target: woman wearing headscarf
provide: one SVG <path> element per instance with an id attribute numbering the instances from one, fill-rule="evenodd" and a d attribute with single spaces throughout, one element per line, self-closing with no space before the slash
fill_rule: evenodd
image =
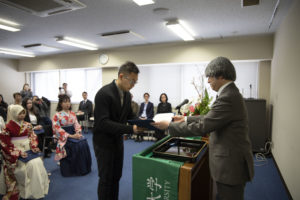
<path id="1" fill-rule="evenodd" d="M 55 160 L 60 160 L 60 168 L 62 176 L 79 176 L 87 174 L 91 171 L 91 156 L 89 147 L 86 139 L 82 137 L 81 131 L 81 127 L 77 120 L 76 115 L 71 109 L 70 97 L 66 95 L 60 95 L 59 100 L 57 107 L 57 112 L 54 116 L 52 121 L 54 137 L 58 139 L 56 150 Z"/>
<path id="2" fill-rule="evenodd" d="M 36 199 L 43 198 L 48 193 L 49 183 L 48 176 L 45 168 L 43 162 L 40 157 L 36 156 L 39 151 L 37 139 L 33 131 L 32 125 L 24 120 L 26 113 L 25 109 L 19 105 L 12 105 L 10 111 L 12 119 L 6 124 L 6 128 L 0 134 L 0 139 L 1 149 L 4 160 L 0 176 L 0 193 L 4 195 L 2 200 L 17 200 L 21 197 L 25 199 Z"/>

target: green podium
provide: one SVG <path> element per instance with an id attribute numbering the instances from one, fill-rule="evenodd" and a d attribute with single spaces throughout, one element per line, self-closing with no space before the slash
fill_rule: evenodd
<path id="1" fill-rule="evenodd" d="M 211 198 L 211 187 L 212 183 L 209 172 L 208 165 L 208 159 L 207 148 L 205 148 L 195 163 L 190 163 L 154 157 L 152 151 L 171 137 L 166 137 L 138 154 L 133 155 L 133 200 L 176 200 L 209 199 Z"/>

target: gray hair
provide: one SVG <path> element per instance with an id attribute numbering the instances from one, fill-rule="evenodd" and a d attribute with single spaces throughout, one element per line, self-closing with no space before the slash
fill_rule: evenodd
<path id="1" fill-rule="evenodd" d="M 218 77 L 222 76 L 224 79 L 229 80 L 235 81 L 236 79 L 236 73 L 235 69 L 233 65 L 229 59 L 225 57 L 218 57 L 214 59 L 206 66 L 205 73 L 206 77 Z"/>

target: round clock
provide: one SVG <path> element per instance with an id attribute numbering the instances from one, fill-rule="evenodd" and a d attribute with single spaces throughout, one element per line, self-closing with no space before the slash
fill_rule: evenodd
<path id="1" fill-rule="evenodd" d="M 109 58 L 107 54 L 101 54 L 99 58 L 101 64 L 104 65 L 108 62 Z"/>

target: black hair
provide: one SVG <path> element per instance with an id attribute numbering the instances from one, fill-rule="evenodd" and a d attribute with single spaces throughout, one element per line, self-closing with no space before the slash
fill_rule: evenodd
<path id="1" fill-rule="evenodd" d="M 15 99 L 17 95 L 21 96 L 22 95 L 18 92 L 14 93 L 13 94 L 13 98 Z"/>
<path id="2" fill-rule="evenodd" d="M 24 89 L 24 87 L 27 85 L 29 88 L 29 84 L 27 83 L 26 82 L 23 86 L 23 91 Z"/>
<path id="3" fill-rule="evenodd" d="M 162 95 L 165 95 L 166 97 L 166 102 L 168 102 L 168 97 L 166 93 L 162 93 L 160 96 L 159 101 L 162 102 L 161 99 Z"/>
<path id="4" fill-rule="evenodd" d="M 22 104 L 23 108 L 27 111 L 28 115 L 30 110 L 32 113 L 33 111 L 34 115 L 38 115 L 39 114 L 37 108 L 33 105 L 33 101 L 32 103 L 32 107 L 29 111 L 27 108 L 27 104 L 28 100 L 31 100 L 32 102 L 32 99 L 28 97 L 26 97 L 22 100 Z"/>
<path id="5" fill-rule="evenodd" d="M 145 95 L 149 95 L 147 96 L 150 97 L 150 94 L 146 92 L 147 93 L 144 93 L 143 97 L 145 97 Z"/>
<path id="6" fill-rule="evenodd" d="M 118 73 L 119 76 L 121 72 L 122 73 L 127 74 L 133 73 L 137 74 L 139 73 L 139 69 L 138 68 L 135 64 L 135 63 L 128 61 L 127 62 L 120 66 Z"/>
<path id="7" fill-rule="evenodd" d="M 67 101 L 71 102 L 70 97 L 66 95 L 59 95 L 59 101 L 57 105 L 56 111 L 60 112 L 61 110 L 62 112 L 62 108 L 61 104 L 66 101 Z M 72 110 L 72 106 L 70 106 L 69 110 Z"/>

